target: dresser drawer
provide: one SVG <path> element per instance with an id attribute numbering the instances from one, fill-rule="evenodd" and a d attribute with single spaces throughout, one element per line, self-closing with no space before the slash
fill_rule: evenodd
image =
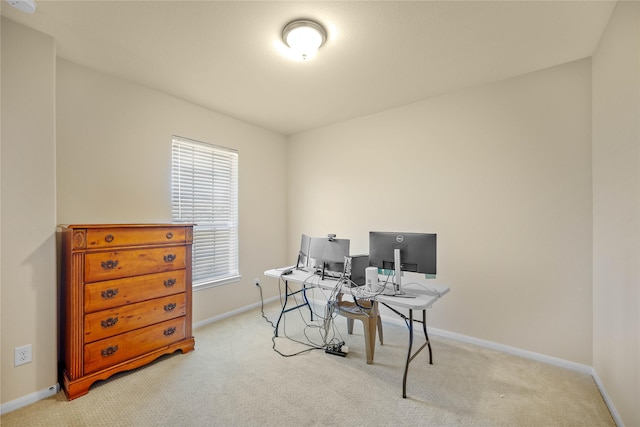
<path id="1" fill-rule="evenodd" d="M 185 242 L 186 231 L 185 227 L 165 227 L 121 228 L 93 228 L 87 229 L 87 248 L 103 248 L 141 245 L 164 244 L 179 244 Z"/>
<path id="2" fill-rule="evenodd" d="M 167 271 L 186 268 L 185 255 L 186 251 L 184 245 L 175 247 L 163 247 L 157 248 L 89 253 L 85 255 L 85 282 L 93 282 Z"/>
<path id="3" fill-rule="evenodd" d="M 124 306 L 85 315 L 84 324 L 85 342 L 88 343 L 150 325 L 186 315 L 185 305 L 186 301 L 185 294 L 182 293 Z"/>
<path id="4" fill-rule="evenodd" d="M 157 324 L 84 345 L 84 374 L 86 375 L 99 370 L 158 349 L 185 338 L 185 318 L 181 317 Z"/>
<path id="5" fill-rule="evenodd" d="M 91 283 L 85 285 L 84 296 L 85 313 L 89 313 L 155 298 L 185 292 L 186 270 L 176 270 L 167 272 L 146 275 Z"/>

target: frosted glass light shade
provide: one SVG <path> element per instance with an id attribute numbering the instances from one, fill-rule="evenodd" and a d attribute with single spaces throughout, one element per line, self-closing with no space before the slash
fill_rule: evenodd
<path id="1" fill-rule="evenodd" d="M 286 25 L 283 30 L 282 36 L 283 40 L 292 51 L 294 56 L 302 60 L 306 60 L 312 58 L 320 47 L 323 45 L 326 39 L 326 33 L 323 27 L 315 22 L 307 20 L 296 20 Z"/>
<path id="2" fill-rule="evenodd" d="M 15 8 L 23 12 L 31 14 L 35 13 L 37 6 L 35 0 L 7 0 L 8 3 Z"/>

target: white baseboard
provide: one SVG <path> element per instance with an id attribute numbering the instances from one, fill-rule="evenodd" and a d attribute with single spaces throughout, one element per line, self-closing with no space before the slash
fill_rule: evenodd
<path id="1" fill-rule="evenodd" d="M 609 396 L 596 371 L 593 368 L 592 376 L 611 414 L 614 421 L 618 427 L 624 427 L 624 424 L 619 414 Z"/>
<path id="2" fill-rule="evenodd" d="M 56 394 L 60 391 L 60 386 L 57 382 L 56 384 L 47 388 L 5 403 L 0 406 L 0 414 L 4 414 L 21 408 L 29 405 L 36 402 L 47 398 Z"/>
<path id="3" fill-rule="evenodd" d="M 5 403 L 0 405 L 0 414 L 5 414 L 29 405 L 38 401 L 45 399 L 58 393 L 61 389 L 58 382 L 54 386 L 44 389 Z M 258 302 L 236 310 L 192 324 L 194 329 L 201 327 L 232 316 L 238 314 L 260 307 L 262 303 Z M 264 301 L 265 305 L 270 303 L 279 299 L 278 295 Z"/>
<path id="4" fill-rule="evenodd" d="M 428 331 L 433 335 L 458 341 L 472 344 L 546 363 L 579 372 L 588 374 L 592 376 L 614 420 L 618 427 L 625 427 L 615 407 L 593 367 L 542 354 L 460 334 L 436 328 L 428 327 Z M 55 385 L 0 405 L 0 414 L 5 414 L 54 395 L 60 391 L 60 386 L 57 382 Z M 258 302 L 193 324 L 194 329 L 216 322 L 241 313 L 260 307 L 262 303 Z M 400 325 L 405 325 L 404 321 L 399 318 L 383 316 L 384 321 Z M 279 299 L 278 295 L 263 301 L 265 305 Z M 327 302 L 310 300 L 314 305 L 318 304 L 323 305 Z"/>
<path id="5" fill-rule="evenodd" d="M 606 390 L 595 370 L 592 366 L 582 364 L 546 355 L 501 344 L 453 332 L 431 327 L 428 327 L 428 332 L 432 335 L 472 344 L 502 352 L 515 355 L 549 364 L 581 373 L 590 375 L 594 380 L 615 422 L 618 427 L 624 427 L 622 420 Z M 383 313 L 381 318 L 386 322 L 407 327 L 404 320 L 396 316 L 390 316 Z M 311 301 L 315 307 L 322 307 L 326 304 L 326 300 L 315 299 Z"/>
<path id="6" fill-rule="evenodd" d="M 434 335 L 472 344 L 502 352 L 523 357 L 578 372 L 591 375 L 594 369 L 590 366 L 547 355 L 493 342 L 435 328 L 428 328 L 428 331 Z"/>
<path id="7" fill-rule="evenodd" d="M 458 341 L 477 345 L 483 347 L 492 349 L 510 354 L 512 354 L 539 361 L 590 375 L 593 373 L 593 368 L 590 366 L 573 362 L 558 358 L 509 346 L 457 333 L 431 327 L 428 326 L 428 332 L 433 335 Z M 390 312 L 385 313 L 384 311 L 380 313 L 383 321 L 399 325 L 406 326 L 405 321 L 397 316 L 390 315 Z M 326 300 L 316 299 L 310 300 L 317 309 L 326 306 Z"/>
<path id="8" fill-rule="evenodd" d="M 618 427 L 624 427 L 622 420 L 599 377 L 593 367 L 586 365 L 542 354 L 501 344 L 436 328 L 428 327 L 428 332 L 432 335 L 472 344 L 502 352 L 519 356 L 549 364 L 574 371 L 590 375 L 594 380 L 615 422 Z M 402 319 L 395 317 L 383 316 L 383 321 L 391 323 L 406 326 Z"/>
<path id="9" fill-rule="evenodd" d="M 253 304 L 216 316 L 192 324 L 193 330 L 203 326 L 228 318 L 241 313 L 260 307 L 263 303 L 258 302 Z M 279 296 L 275 296 L 264 300 L 264 305 L 268 304 L 279 299 Z"/>

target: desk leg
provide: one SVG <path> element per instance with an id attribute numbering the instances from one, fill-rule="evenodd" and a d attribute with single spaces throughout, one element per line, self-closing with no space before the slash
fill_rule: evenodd
<path id="1" fill-rule="evenodd" d="M 312 310 L 309 302 L 306 295 L 306 287 L 303 283 L 302 295 L 306 305 L 309 307 L 310 313 L 310 320 L 313 321 L 313 310 Z"/>
<path id="2" fill-rule="evenodd" d="M 278 337 L 279 325 L 284 313 L 306 306 L 308 306 L 310 311 L 311 320 L 313 321 L 313 312 L 311 308 L 310 304 L 306 296 L 306 287 L 303 283 L 303 288 L 297 291 L 292 291 L 288 284 L 288 281 L 285 280 L 285 299 L 283 303 L 281 312 L 275 326 L 275 336 Z M 302 293 L 303 295 L 304 303 L 295 306 L 287 309 L 286 308 L 289 298 L 298 293 Z"/>
<path id="3" fill-rule="evenodd" d="M 409 331 L 409 342 L 403 380 L 403 398 L 407 398 L 406 391 L 406 386 L 409 364 L 427 345 L 429 349 L 430 364 L 433 364 L 432 359 L 432 351 L 426 328 L 426 309 L 422 309 L 423 317 L 422 315 L 423 330 L 425 335 L 426 341 L 423 345 L 412 354 L 413 337 L 414 333 L 413 326 L 414 321 L 413 317 L 413 310 L 409 308 L 409 316 L 408 318 L 403 314 L 397 310 L 385 303 L 381 303 L 392 311 L 399 315 L 405 322 Z M 420 320 L 415 320 L 415 321 L 420 322 Z"/>
<path id="4" fill-rule="evenodd" d="M 433 365 L 432 354 L 432 350 L 426 327 L 426 310 L 422 310 L 423 317 L 422 321 L 423 329 L 427 345 L 428 345 L 429 355 L 429 362 L 432 366 Z"/>
<path id="5" fill-rule="evenodd" d="M 406 391 L 406 386 L 408 371 L 409 364 L 412 358 L 413 331 L 413 310 L 409 308 L 409 320 L 407 324 L 409 331 L 409 343 L 406 362 L 405 367 L 403 378 L 403 398 L 407 398 Z"/>
<path id="6" fill-rule="evenodd" d="M 413 310 L 409 309 L 409 316 L 407 324 L 409 331 L 409 346 L 408 350 L 407 357 L 403 379 L 403 398 L 406 398 L 406 384 L 408 373 L 409 363 L 427 346 L 429 350 L 429 363 L 433 365 L 432 355 L 432 351 L 431 346 L 426 327 L 426 310 L 422 310 L 422 320 L 423 330 L 425 337 L 426 342 L 412 355 L 413 333 Z"/>

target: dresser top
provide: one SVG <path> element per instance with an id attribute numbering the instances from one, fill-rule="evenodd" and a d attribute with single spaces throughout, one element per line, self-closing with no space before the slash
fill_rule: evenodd
<path id="1" fill-rule="evenodd" d="M 59 225 L 60 228 L 77 229 L 91 229 L 98 228 L 102 229 L 107 228 L 138 228 L 161 227 L 180 227 L 193 226 L 196 224 L 190 223 L 137 223 L 133 224 L 70 224 L 63 224 Z"/>

